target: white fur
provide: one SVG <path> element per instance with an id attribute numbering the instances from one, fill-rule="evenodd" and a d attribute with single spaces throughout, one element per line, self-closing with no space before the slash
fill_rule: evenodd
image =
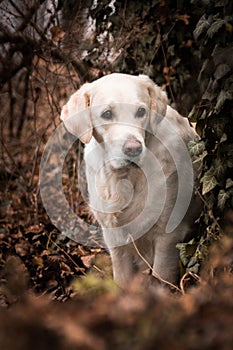
<path id="1" fill-rule="evenodd" d="M 194 198 L 183 219 L 171 233 L 165 231 L 176 201 L 178 190 L 178 181 L 183 181 L 185 189 L 181 194 L 182 203 L 178 210 L 182 211 L 182 205 L 188 198 L 188 191 L 192 192 L 194 179 L 184 148 L 188 141 L 195 136 L 195 132 L 189 125 L 188 121 L 167 105 L 167 98 L 165 93 L 146 76 L 132 76 L 124 74 L 111 74 L 84 86 L 72 96 L 64 108 L 61 116 L 65 124 L 70 131 L 79 135 L 80 139 L 87 144 L 85 148 L 86 174 L 88 186 L 90 207 L 103 229 L 104 238 L 111 254 L 114 278 L 121 286 L 127 286 L 135 272 L 146 267 L 144 258 L 153 269 L 153 275 L 158 274 L 164 279 L 174 283 L 177 281 L 179 255 L 175 244 L 184 240 L 191 231 L 197 212 Z M 129 163 L 130 157 L 126 156 L 123 151 L 124 142 L 132 137 L 142 143 L 142 153 L 132 159 L 139 166 L 133 166 Z M 100 115 L 107 109 L 114 110 L 114 120 L 103 120 Z M 144 107 L 147 111 L 145 117 L 141 118 L 134 117 L 138 107 Z M 77 117 L 73 118 L 74 113 Z"/>

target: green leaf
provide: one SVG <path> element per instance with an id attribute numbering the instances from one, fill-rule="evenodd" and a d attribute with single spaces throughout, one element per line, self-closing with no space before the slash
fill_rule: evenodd
<path id="1" fill-rule="evenodd" d="M 194 257 L 193 255 L 189 261 L 188 265 L 186 266 L 189 268 L 193 267 L 197 262 L 197 258 L 194 254 Z"/>
<path id="2" fill-rule="evenodd" d="M 200 264 L 199 262 L 198 264 L 198 259 L 196 255 L 192 256 L 189 262 L 187 267 L 187 271 L 188 271 L 192 272 L 196 274 L 199 272 Z"/>
<path id="3" fill-rule="evenodd" d="M 188 146 L 189 151 L 191 156 L 192 157 L 196 156 L 197 157 L 201 155 L 204 152 L 205 148 L 204 142 L 202 141 L 197 137 L 192 140 L 189 141 Z"/>
<path id="4" fill-rule="evenodd" d="M 226 162 L 228 167 L 231 168 L 233 167 L 233 144 L 229 143 L 227 146 L 227 158 Z"/>
<path id="5" fill-rule="evenodd" d="M 224 133 L 221 138 L 220 141 L 220 143 L 224 143 L 223 142 L 227 141 L 228 138 L 226 133 Z"/>
<path id="6" fill-rule="evenodd" d="M 214 169 L 212 166 L 204 175 L 201 179 L 200 181 L 203 185 L 202 190 L 202 195 L 204 195 L 211 191 L 211 190 L 215 188 L 218 183 L 218 182 L 214 175 Z"/>
<path id="7" fill-rule="evenodd" d="M 230 178 L 229 177 L 226 181 L 226 189 L 227 189 L 233 186 L 233 180 Z"/>
<path id="8" fill-rule="evenodd" d="M 221 189 L 218 195 L 218 207 L 222 210 L 224 209 L 226 202 L 229 197 L 229 193 L 225 192 L 225 190 Z"/>
<path id="9" fill-rule="evenodd" d="M 215 79 L 218 80 L 224 77 L 227 73 L 231 71 L 231 67 L 230 69 L 229 65 L 223 63 L 218 65 L 216 70 L 214 74 Z"/>
<path id="10" fill-rule="evenodd" d="M 207 30 L 210 26 L 210 24 L 208 20 L 206 19 L 206 15 L 203 15 L 198 22 L 195 29 L 193 33 L 195 40 L 199 40 L 197 39 L 199 38 L 201 34 L 205 34 Z"/>
<path id="11" fill-rule="evenodd" d="M 192 109 L 189 113 L 187 119 L 188 117 L 189 121 L 193 122 L 197 122 L 198 112 L 198 110 L 195 105 L 194 105 Z"/>
<path id="12" fill-rule="evenodd" d="M 221 27 L 226 24 L 226 21 L 221 19 L 216 19 L 218 20 L 215 20 L 207 31 L 207 33 L 208 37 L 212 39 L 214 35 L 218 32 Z"/>
<path id="13" fill-rule="evenodd" d="M 225 165 L 221 159 L 217 159 L 214 163 L 214 167 L 213 165 L 214 170 L 214 174 L 216 177 L 216 178 L 220 180 L 222 177 L 225 171 Z"/>
<path id="14" fill-rule="evenodd" d="M 208 155 L 208 152 L 206 151 L 205 150 L 202 154 L 193 161 L 193 164 L 200 162 L 202 162 L 204 158 Z"/>
<path id="15" fill-rule="evenodd" d="M 187 266 L 189 264 L 190 260 L 194 254 L 196 250 L 197 244 L 193 238 L 192 240 L 186 243 L 180 243 L 176 244 L 176 247 L 179 249 L 180 253 L 180 259 L 183 265 L 183 266 Z"/>
<path id="16" fill-rule="evenodd" d="M 232 100 L 233 98 L 233 91 L 227 91 L 221 90 L 220 94 L 218 95 L 217 102 L 215 107 L 215 111 L 218 113 L 220 112 L 223 107 L 226 100 Z"/>

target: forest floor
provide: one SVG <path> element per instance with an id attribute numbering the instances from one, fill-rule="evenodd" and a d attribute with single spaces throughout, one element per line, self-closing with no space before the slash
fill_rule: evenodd
<path id="1" fill-rule="evenodd" d="M 232 292 L 233 288 L 232 259 L 233 237 L 225 236 L 211 248 L 208 260 L 204 262 L 199 276 L 188 275 L 176 290 L 169 291 L 159 287 L 151 291 L 144 283 L 141 275 L 129 282 L 128 290 L 120 290 L 112 280 L 110 258 L 103 248 L 86 246 L 73 241 L 61 234 L 51 222 L 44 209 L 39 195 L 38 184 L 39 166 L 32 140 L 25 136 L 20 141 L 15 138 L 4 138 L 0 179 L 1 190 L 0 243 L 0 349 L 5 350 L 53 349 L 60 350 L 84 349 L 89 350 L 122 349 L 151 350 L 156 348 L 171 349 L 212 349 L 231 350 L 233 342 L 233 303 Z M 91 223 L 93 219 L 84 203 L 80 201 L 79 215 Z M 67 186 L 68 195 L 71 187 Z"/>

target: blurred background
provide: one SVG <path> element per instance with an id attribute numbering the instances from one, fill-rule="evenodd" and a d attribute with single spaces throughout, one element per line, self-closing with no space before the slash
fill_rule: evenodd
<path id="1" fill-rule="evenodd" d="M 147 74 L 168 93 L 170 104 L 191 121 L 196 122 L 201 141 L 196 140 L 190 147 L 190 153 L 203 161 L 203 170 L 201 176 L 201 185 L 198 190 L 205 207 L 200 223 L 200 233 L 209 239 L 211 234 L 218 236 L 221 230 L 221 220 L 225 215 L 228 228 L 232 221 L 231 212 L 232 204 L 233 182 L 231 172 L 233 166 L 232 147 L 233 50 L 232 43 L 233 24 L 232 19 L 232 2 L 227 0 L 215 1 L 196 0 L 184 1 L 147 0 L 143 1 L 100 1 L 58 0 L 30 1 L 26 0 L 10 1 L 2 0 L 0 4 L 0 96 L 1 166 L 0 175 L 3 191 L 3 204 L 8 205 L 9 180 L 14 180 L 13 187 L 22 192 L 26 203 L 20 209 L 24 208 L 23 219 L 24 225 L 33 223 L 38 215 L 38 178 L 40 157 L 46 140 L 59 123 L 59 114 L 68 97 L 84 83 L 95 79 L 112 72 L 123 72 L 131 74 Z M 66 181 L 67 190 L 74 207 L 77 202 L 77 188 Z M 69 164 L 69 175 L 73 176 L 75 171 L 71 157 Z M 88 217 L 84 203 L 83 210 Z"/>
<path id="2" fill-rule="evenodd" d="M 196 192 L 203 202 L 203 211 L 198 222 L 198 231 L 195 240 L 179 246 L 181 261 L 182 288 L 198 283 L 203 260 L 208 256 L 210 244 L 223 237 L 229 236 L 221 254 L 232 246 L 233 220 L 233 180 L 232 176 L 233 154 L 233 2 L 229 0 L 147 0 L 141 1 L 99 0 L 0 0 L 0 186 L 1 190 L 0 237 L 0 266 L 5 268 L 10 255 L 19 256 L 27 273 L 30 288 L 39 293 L 51 294 L 54 299 L 63 301 L 70 298 L 74 290 L 69 286 L 74 275 L 83 275 L 95 264 L 100 275 L 105 274 L 103 266 L 108 266 L 107 255 L 99 248 L 91 249 L 78 245 L 60 234 L 47 217 L 40 199 L 38 184 L 41 156 L 47 140 L 59 124 L 60 111 L 70 95 L 82 85 L 112 72 L 119 72 L 131 74 L 147 74 L 167 92 L 170 104 L 191 121 L 195 123 L 200 138 L 190 143 L 190 153 L 202 162 L 202 170 Z M 79 192 L 77 175 L 79 162 L 82 157 L 82 147 L 77 141 L 67 157 L 64 169 L 63 180 L 64 192 L 71 207 L 84 221 L 80 223 L 80 235 L 88 231 L 84 222 L 96 224 Z M 14 300 L 14 291 L 2 294 L 3 304 L 10 305 Z M 232 274 L 232 255 L 227 254 L 228 259 L 221 270 Z M 93 261 L 101 255 L 104 260 L 98 265 Z"/>

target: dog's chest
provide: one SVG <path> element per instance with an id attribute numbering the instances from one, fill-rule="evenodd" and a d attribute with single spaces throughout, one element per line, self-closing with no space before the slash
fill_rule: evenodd
<path id="1" fill-rule="evenodd" d="M 134 167 L 130 167 L 123 170 L 110 172 L 102 174 L 99 173 L 97 184 L 98 205 L 96 202 L 96 197 L 90 192 L 90 204 L 96 203 L 96 206 L 101 210 L 95 210 L 94 212 L 97 219 L 103 227 L 118 227 L 129 223 L 141 213 L 144 207 L 147 196 L 147 182 L 145 176 L 140 168 Z M 91 190 L 90 186 L 88 190 Z"/>
<path id="2" fill-rule="evenodd" d="M 117 226 L 121 226 L 134 220 L 143 210 L 147 196 L 147 183 L 146 178 L 144 174 L 141 169 L 132 167 L 125 176 L 116 178 L 117 184 L 117 194 L 120 207 L 116 208 L 118 209 L 115 213 L 117 221 Z"/>

